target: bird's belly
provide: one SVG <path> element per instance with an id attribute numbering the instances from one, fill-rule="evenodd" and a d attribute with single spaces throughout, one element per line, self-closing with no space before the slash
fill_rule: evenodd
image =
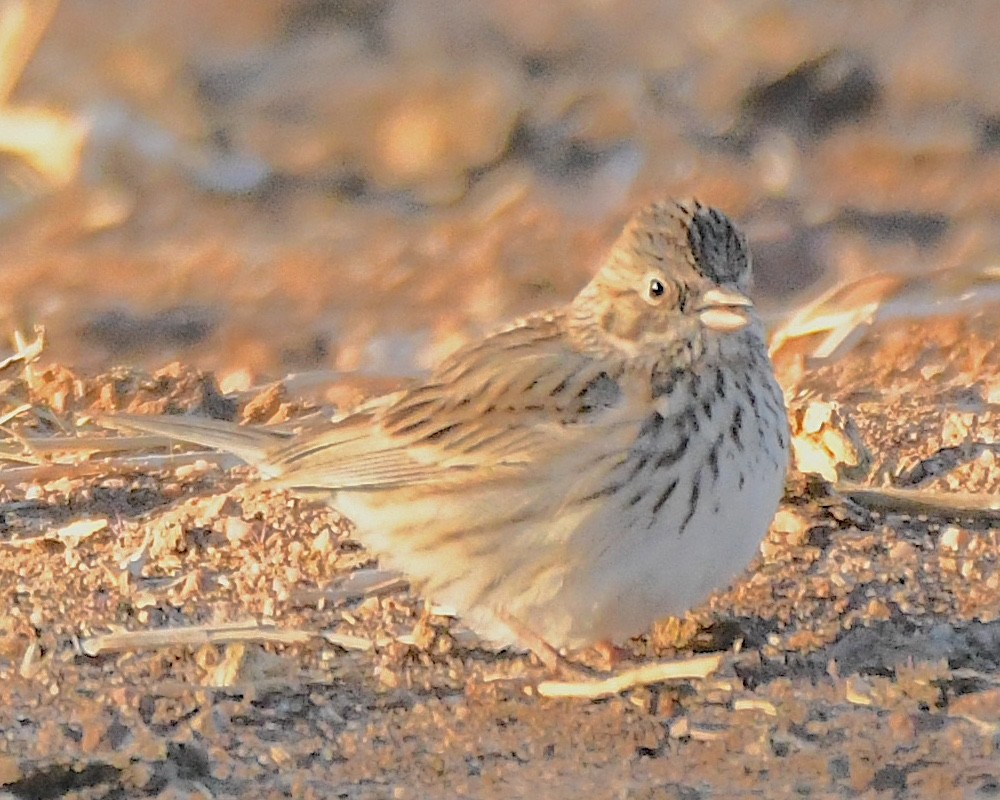
<path id="1" fill-rule="evenodd" d="M 719 453 L 717 474 L 706 466 L 684 470 L 666 502 L 653 514 L 652 505 L 659 497 L 650 498 L 627 509 L 610 507 L 594 517 L 589 529 L 578 532 L 580 541 L 600 542 L 600 550 L 576 580 L 566 582 L 561 598 L 569 610 L 565 618 L 572 621 L 561 644 L 572 647 L 604 639 L 616 640 L 643 632 L 657 619 L 681 614 L 705 600 L 713 591 L 726 587 L 753 559 L 776 511 L 783 489 L 788 457 L 783 450 L 745 452 L 730 445 Z"/>

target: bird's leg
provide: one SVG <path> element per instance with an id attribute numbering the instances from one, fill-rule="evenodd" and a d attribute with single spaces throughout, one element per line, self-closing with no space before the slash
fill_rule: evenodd
<path id="1" fill-rule="evenodd" d="M 569 679 L 592 678 L 591 674 L 582 667 L 568 660 L 539 635 L 515 618 L 504 612 L 499 612 L 499 618 L 512 632 L 520 645 L 534 653 L 546 668 L 551 672 Z"/>

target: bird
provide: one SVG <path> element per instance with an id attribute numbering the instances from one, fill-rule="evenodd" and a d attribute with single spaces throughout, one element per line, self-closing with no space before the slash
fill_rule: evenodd
<path id="1" fill-rule="evenodd" d="M 789 462 L 789 428 L 783 396 L 768 355 L 763 324 L 748 296 L 753 264 L 745 235 L 723 212 L 692 200 L 661 200 L 642 207 L 631 217 L 588 284 L 568 304 L 523 317 L 448 356 L 425 378 L 385 402 L 367 405 L 319 429 L 280 439 L 263 429 L 192 417 L 118 417 L 126 426 L 230 452 L 256 467 L 265 485 L 322 497 L 353 522 L 355 539 L 377 556 L 380 564 L 402 572 L 421 597 L 452 608 L 490 647 L 534 650 L 541 658 L 640 635 L 659 619 L 683 614 L 732 581 L 751 562 L 777 510 Z"/>

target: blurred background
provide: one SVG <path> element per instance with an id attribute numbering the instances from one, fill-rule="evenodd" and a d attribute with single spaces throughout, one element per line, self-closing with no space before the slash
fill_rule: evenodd
<path id="1" fill-rule="evenodd" d="M 1000 4 L 988 0 L 952 4 L 894 0 L 822 3 L 788 0 L 474 0 L 0 0 L 0 331 L 46 325 L 48 356 L 76 369 L 99 370 L 118 363 L 154 368 L 175 359 L 216 371 L 234 385 L 302 370 L 356 369 L 387 374 L 413 373 L 464 341 L 517 314 L 567 301 L 586 281 L 632 209 L 655 197 L 694 195 L 725 210 L 748 229 L 757 264 L 757 297 L 775 321 L 837 282 L 883 273 L 930 281 L 934 275 L 996 274 L 1000 242 Z"/>

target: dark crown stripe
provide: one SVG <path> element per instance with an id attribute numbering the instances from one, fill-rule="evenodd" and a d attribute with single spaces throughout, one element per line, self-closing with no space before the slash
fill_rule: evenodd
<path id="1" fill-rule="evenodd" d="M 696 205 L 693 210 L 682 206 L 687 212 L 684 219 L 688 244 L 692 257 L 692 266 L 702 276 L 716 283 L 738 282 L 744 279 L 749 267 L 749 257 L 743 236 L 725 214 L 713 208 Z"/>

